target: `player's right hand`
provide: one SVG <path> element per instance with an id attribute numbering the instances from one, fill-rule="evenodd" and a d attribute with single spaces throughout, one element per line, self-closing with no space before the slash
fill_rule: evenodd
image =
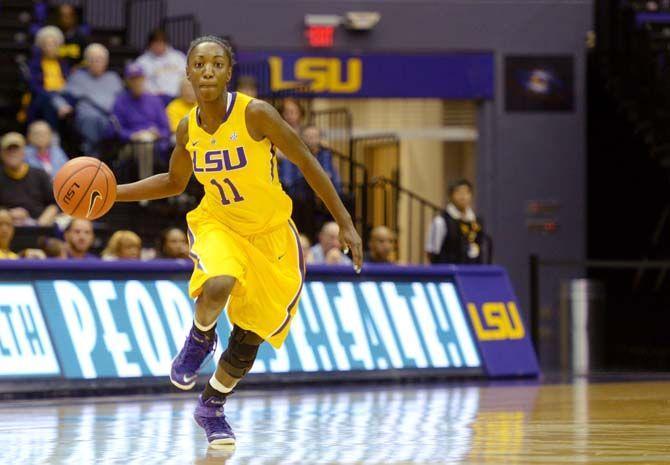
<path id="1" fill-rule="evenodd" d="M 362 241 L 352 222 L 349 222 L 345 225 L 340 225 L 339 239 L 344 248 L 345 254 L 349 249 L 352 255 L 354 270 L 355 268 L 356 273 L 360 273 L 363 261 Z"/>

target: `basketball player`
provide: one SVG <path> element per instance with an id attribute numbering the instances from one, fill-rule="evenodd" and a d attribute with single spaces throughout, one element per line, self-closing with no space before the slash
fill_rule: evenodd
<path id="1" fill-rule="evenodd" d="M 176 135 L 176 146 L 171 157 L 169 171 L 133 183 L 117 186 L 117 201 L 135 201 L 157 199 L 177 195 L 183 192 L 193 172 L 205 189 L 205 195 L 199 206 L 187 215 L 190 256 L 195 264 L 189 287 L 190 296 L 197 299 L 193 326 L 182 349 L 173 362 L 170 378 L 173 384 L 185 391 L 194 387 L 198 370 L 207 356 L 214 351 L 217 339 L 215 331 L 216 322 L 226 303 L 233 328 L 226 349 L 218 362 L 217 369 L 199 398 L 193 417 L 204 428 L 210 445 L 224 447 L 234 444 L 235 436 L 223 413 L 225 399 L 252 367 L 260 344 L 265 341 L 278 349 L 287 336 L 291 319 L 295 314 L 304 279 L 305 265 L 298 233 L 290 218 L 293 204 L 280 185 L 275 154 L 277 148 L 300 168 L 306 180 L 322 199 L 340 227 L 340 243 L 352 252 L 354 267 L 359 272 L 362 261 L 361 239 L 327 175 L 297 135 L 268 103 L 226 89 L 231 78 L 233 60 L 231 47 L 217 37 L 205 36 L 193 41 L 188 52 L 186 74 L 197 96 L 197 105 L 179 124 Z"/>

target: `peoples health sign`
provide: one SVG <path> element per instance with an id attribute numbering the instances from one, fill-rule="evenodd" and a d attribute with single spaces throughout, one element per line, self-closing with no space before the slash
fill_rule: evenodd
<path id="1" fill-rule="evenodd" d="M 473 313 L 468 314 L 461 303 L 456 281 L 448 279 L 397 279 L 400 268 L 387 268 L 395 271 L 396 279 L 378 274 L 375 279 L 349 280 L 344 276 L 326 275 L 305 284 L 299 308 L 284 346 L 276 351 L 264 343 L 251 373 L 280 373 L 379 372 L 386 370 L 437 369 L 445 372 L 477 374 L 491 369 L 481 357 L 487 342 L 504 343 L 507 336 L 520 340 L 517 320 L 485 316 L 473 327 Z M 116 278 L 112 279 L 50 279 L 0 283 L 0 376 L 13 378 L 42 376 L 81 379 L 147 377 L 167 376 L 173 358 L 181 347 L 193 321 L 193 304 L 188 296 L 186 280 Z M 214 361 L 224 348 L 231 328 L 226 318 L 221 318 L 217 328 L 220 342 Z M 500 326 L 496 342 L 482 340 L 481 328 L 491 324 Z M 534 374 L 528 369 L 494 370 L 496 376 Z M 210 360 L 202 371 L 213 372 L 215 364 Z M 502 360 L 503 364 L 515 364 L 508 360 Z M 478 299 L 473 305 L 482 306 Z"/>

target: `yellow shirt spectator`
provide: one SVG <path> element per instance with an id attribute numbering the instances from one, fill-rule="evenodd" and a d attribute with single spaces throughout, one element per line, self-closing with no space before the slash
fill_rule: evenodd
<path id="1" fill-rule="evenodd" d="M 9 250 L 0 250 L 0 260 L 5 259 L 9 259 L 14 260 L 19 258 L 18 255 L 13 252 Z"/>
<path id="2" fill-rule="evenodd" d="M 170 102 L 166 108 L 166 112 L 172 133 L 176 132 L 179 122 L 184 118 L 195 105 L 195 103 L 190 103 L 180 97 L 178 97 Z"/>
<path id="3" fill-rule="evenodd" d="M 45 91 L 61 91 L 65 86 L 66 82 L 64 78 L 60 64 L 57 59 L 45 58 L 41 61 L 43 76 L 43 84 Z"/>

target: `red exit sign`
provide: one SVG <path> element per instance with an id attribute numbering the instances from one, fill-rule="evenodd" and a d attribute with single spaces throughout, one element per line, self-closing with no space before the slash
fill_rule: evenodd
<path id="1" fill-rule="evenodd" d="M 313 47 L 332 47 L 334 42 L 334 26 L 326 25 L 308 25 L 305 32 L 309 45 Z"/>

